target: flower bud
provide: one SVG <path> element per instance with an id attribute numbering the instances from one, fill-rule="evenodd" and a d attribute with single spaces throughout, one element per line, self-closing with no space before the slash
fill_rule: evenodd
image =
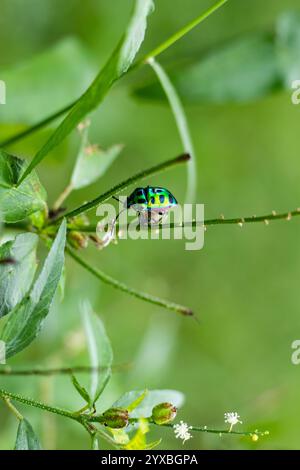
<path id="1" fill-rule="evenodd" d="M 175 419 L 177 412 L 177 408 L 173 405 L 170 403 L 166 402 L 156 405 L 152 410 L 152 414 L 151 418 L 154 423 L 160 425 L 166 424 L 169 423 Z"/>
<path id="2" fill-rule="evenodd" d="M 87 248 L 88 244 L 88 237 L 85 235 L 81 233 L 76 231 L 73 231 L 68 234 L 68 240 L 71 245 L 76 249 L 85 248 Z"/>
<path id="3" fill-rule="evenodd" d="M 128 424 L 128 418 L 129 420 L 128 412 L 126 409 L 120 408 L 110 408 L 102 414 L 101 419 L 102 424 L 103 424 L 108 427 L 116 429 L 126 427 Z"/>

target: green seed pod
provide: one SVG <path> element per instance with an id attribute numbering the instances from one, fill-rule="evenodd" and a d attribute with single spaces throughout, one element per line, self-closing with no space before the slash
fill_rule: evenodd
<path id="1" fill-rule="evenodd" d="M 177 408 L 173 405 L 170 403 L 167 402 L 156 405 L 152 410 L 152 414 L 151 419 L 155 424 L 161 425 L 169 423 L 175 419 L 177 412 Z"/>
<path id="2" fill-rule="evenodd" d="M 102 424 L 103 424 L 108 427 L 116 429 L 123 428 L 127 426 L 128 424 L 128 418 L 129 420 L 128 412 L 126 409 L 118 408 L 110 408 L 102 414 L 101 419 Z"/>

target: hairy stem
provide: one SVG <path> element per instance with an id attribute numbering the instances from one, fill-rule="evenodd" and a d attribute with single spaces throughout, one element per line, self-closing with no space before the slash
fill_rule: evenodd
<path id="1" fill-rule="evenodd" d="M 166 161 L 148 169 L 142 171 L 115 186 L 103 194 L 92 200 L 67 213 L 63 216 L 56 220 L 55 223 L 59 223 L 63 218 L 71 218 L 79 215 L 90 210 L 95 207 L 111 198 L 114 195 L 118 194 L 129 186 L 140 180 L 158 173 L 178 164 L 186 162 L 190 160 L 190 156 L 187 153 L 173 159 Z"/>
<path id="2" fill-rule="evenodd" d="M 254 435 L 259 436 L 264 436 L 269 435 L 269 431 L 257 431 L 259 430 L 251 431 L 235 431 L 227 429 L 223 430 L 225 429 L 220 430 L 207 428 L 206 426 L 190 426 L 190 431 L 194 431 L 198 432 L 209 433 L 217 434 L 221 435 L 226 434 L 233 435 L 237 435 L 253 437 Z M 165 427 L 174 428 L 174 424 L 170 423 L 170 424 L 159 425 Z M 154 423 L 149 423 L 152 424 L 156 424 Z"/>
<path id="3" fill-rule="evenodd" d="M 137 290 L 133 289 L 109 276 L 104 273 L 96 268 L 90 265 L 79 256 L 75 252 L 69 248 L 65 249 L 69 255 L 79 264 L 83 267 L 89 272 L 103 282 L 112 286 L 117 289 L 122 291 L 137 298 L 148 302 L 176 312 L 185 316 L 192 316 L 193 312 L 188 308 L 184 306 L 171 302 L 162 299 Z"/>
<path id="4" fill-rule="evenodd" d="M 300 207 L 295 210 L 278 214 L 274 211 L 270 214 L 263 215 L 259 216 L 255 216 L 232 218 L 225 218 L 222 216 L 218 218 L 210 219 L 205 219 L 204 222 L 195 221 L 183 222 L 179 224 L 171 222 L 169 225 L 165 224 L 162 224 L 155 226 L 155 229 L 161 229 L 170 227 L 172 229 L 178 228 L 203 226 L 205 227 L 215 225 L 237 225 L 241 227 L 245 224 L 254 223 L 263 223 L 266 225 L 272 221 L 282 220 L 289 221 L 294 217 L 300 216 Z M 70 231 L 75 230 L 90 233 L 97 231 L 97 225 L 92 224 L 90 225 L 74 228 L 70 227 L 68 230 Z M 120 225 L 116 224 L 117 234 L 119 230 L 130 230 L 130 224 L 126 225 Z M 153 229 L 153 226 L 145 226 L 141 225 L 141 230 L 149 230 Z"/>
<path id="5" fill-rule="evenodd" d="M 21 396 L 21 395 L 6 391 L 7 390 L 0 389 L 0 397 L 4 399 L 6 398 L 11 399 L 30 406 L 37 408 L 66 417 L 70 418 L 77 421 L 80 421 L 80 418 L 73 413 L 64 409 L 57 407 L 53 407 L 32 399 Z"/>

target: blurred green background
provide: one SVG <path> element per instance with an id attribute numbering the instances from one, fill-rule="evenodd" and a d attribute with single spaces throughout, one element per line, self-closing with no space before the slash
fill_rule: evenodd
<path id="1" fill-rule="evenodd" d="M 184 241 L 123 241 L 100 252 L 90 246 L 83 255 L 101 269 L 132 286 L 189 306 L 196 311 L 201 321 L 199 326 L 192 320 L 139 301 L 100 283 L 68 259 L 66 294 L 63 303 L 57 298 L 39 339 L 25 351 L 10 361 L 10 365 L 54 367 L 87 362 L 79 309 L 79 300 L 87 297 L 104 321 L 113 346 L 116 364 L 132 364 L 130 369 L 116 372 L 99 405 L 104 409 L 125 392 L 132 389 L 172 388 L 184 392 L 187 401 L 177 417 L 191 424 L 222 428 L 224 411 L 238 411 L 243 421 L 240 430 L 268 429 L 271 435 L 254 443 L 245 438 L 196 434 L 184 447 L 195 449 L 299 448 L 299 403 L 300 367 L 291 364 L 291 342 L 300 338 L 299 301 L 300 257 L 299 248 L 300 220 L 280 221 L 269 225 L 225 226 L 209 227 L 205 235 L 205 248 L 198 252 L 184 251 Z M 81 93 L 115 46 L 128 21 L 132 1 L 76 0 L 0 0 L 0 78 L 7 81 L 7 105 L 0 107 L 0 131 L 3 139 L 67 103 Z M 187 106 L 186 111 L 196 149 L 198 164 L 197 201 L 205 204 L 205 217 L 236 217 L 292 210 L 299 205 L 299 136 L 300 106 L 291 105 L 290 93 L 278 91 L 258 100 L 241 104 L 204 104 Z M 182 153 L 182 149 L 170 110 L 164 103 L 134 98 L 130 91 L 134 85 L 153 78 L 151 70 L 141 69 L 118 83 L 92 117 L 91 140 L 105 147 L 120 142 L 125 144 L 125 149 L 103 178 L 89 189 L 75 192 L 68 201 L 69 209 L 93 197 L 139 170 Z M 159 58 L 162 64 L 189 57 L 199 57 L 246 33 L 272 31 L 279 14 L 289 9 L 300 10 L 299 0 L 229 0 L 228 4 Z M 155 11 L 151 16 L 143 51 L 147 52 L 213 3 L 205 0 L 165 0 L 157 3 Z M 20 405 L 23 414 L 30 419 L 45 448 L 72 449 L 88 449 L 89 439 L 77 424 Z M 57 405 L 75 409 L 83 403 L 73 390 L 69 378 L 60 378 L 1 378 L 1 387 Z M 48 192 L 50 206 L 67 183 L 78 145 L 78 136 L 74 134 L 39 166 L 39 175 Z M 64 75 L 65 55 L 57 69 L 44 59 L 44 66 L 50 79 L 39 73 L 39 62 L 35 73 L 26 73 L 26 64 L 62 40 L 66 42 L 69 74 Z M 180 167 L 155 177 L 147 182 L 168 187 L 181 201 L 186 191 L 186 170 Z M 1 404 L 0 449 L 12 448 L 18 424 Z M 49 128 L 11 147 L 12 152 L 31 158 L 51 133 Z M 163 436 L 162 449 L 182 449 L 182 445 L 168 429 L 154 429 L 151 436 Z M 38 88 L 41 81 L 50 87 Z"/>

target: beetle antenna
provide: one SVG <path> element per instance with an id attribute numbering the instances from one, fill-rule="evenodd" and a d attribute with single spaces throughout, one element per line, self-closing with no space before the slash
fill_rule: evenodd
<path id="1" fill-rule="evenodd" d="M 112 196 L 112 198 L 119 202 L 122 202 L 118 197 L 114 196 Z"/>

